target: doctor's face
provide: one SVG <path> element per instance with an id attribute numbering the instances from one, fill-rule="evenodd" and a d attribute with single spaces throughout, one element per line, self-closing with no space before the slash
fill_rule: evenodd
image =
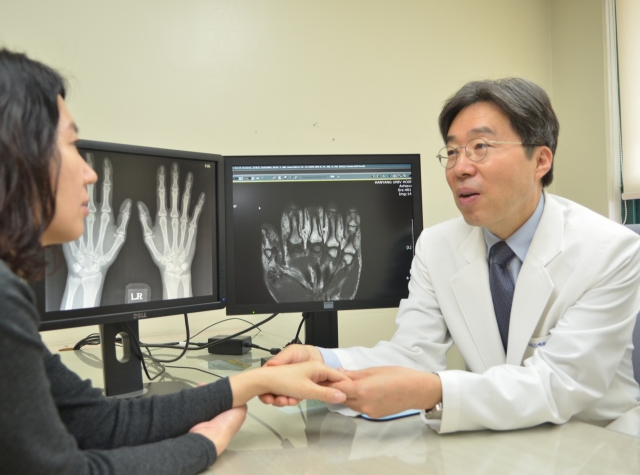
<path id="1" fill-rule="evenodd" d="M 463 147 L 472 139 L 483 139 L 486 143 L 486 157 L 480 161 L 473 161 L 468 157 L 463 148 L 458 149 L 459 155 L 454 166 L 446 170 L 447 181 L 452 191 L 457 206 L 467 223 L 471 225 L 484 227 L 502 239 L 506 239 L 524 224 L 533 213 L 538 203 L 542 189 L 541 179 L 550 168 L 552 159 L 551 151 L 545 146 L 536 147 L 531 158 L 527 156 L 517 133 L 512 129 L 508 117 L 495 104 L 488 102 L 478 102 L 466 107 L 456 116 L 448 132 L 446 146 Z M 516 142 L 507 144 L 495 142 Z"/>

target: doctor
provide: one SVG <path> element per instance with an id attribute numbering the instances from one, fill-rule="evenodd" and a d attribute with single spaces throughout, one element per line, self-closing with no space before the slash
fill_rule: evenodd
<path id="1" fill-rule="evenodd" d="M 322 359 L 329 366 L 344 368 L 352 379 L 332 384 L 347 394 L 346 407 L 377 418 L 411 408 L 422 409 L 422 420 L 441 433 L 481 429 L 510 430 L 550 422 L 559 424 L 574 418 L 603 426 L 639 405 L 640 395 L 631 364 L 631 336 L 640 304 L 640 239 L 627 229 L 569 200 L 548 194 L 544 189 L 552 180 L 559 125 L 547 94 L 537 85 L 522 78 L 470 82 L 445 102 L 438 124 L 446 146 L 437 154 L 457 206 L 463 216 L 426 229 L 417 242 L 407 300 L 402 300 L 397 317 L 398 330 L 390 341 L 382 341 L 373 348 L 323 349 L 300 345 L 291 346 L 270 361 L 270 366 Z M 469 371 L 446 370 L 446 352 L 455 341 Z M 267 394 L 262 400 L 278 405 L 286 402 Z"/>

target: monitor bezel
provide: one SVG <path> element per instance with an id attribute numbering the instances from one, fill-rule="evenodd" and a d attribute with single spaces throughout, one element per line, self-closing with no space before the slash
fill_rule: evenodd
<path id="1" fill-rule="evenodd" d="M 412 179 L 412 194 L 414 210 L 414 246 L 423 228 L 423 216 L 421 186 L 421 163 L 419 154 L 343 154 L 339 155 L 295 155 L 225 156 L 226 249 L 227 289 L 227 297 L 226 314 L 231 315 L 244 315 L 270 313 L 287 313 L 332 311 L 398 307 L 401 298 L 356 300 L 334 300 L 332 308 L 327 308 L 324 301 L 292 302 L 294 303 L 242 304 L 236 303 L 235 269 L 233 264 L 234 256 L 233 202 L 232 189 L 232 167 L 246 165 L 268 165 L 360 164 L 377 164 L 390 163 L 411 165 Z"/>
<path id="2" fill-rule="evenodd" d="M 170 158 L 206 161 L 216 163 L 216 202 L 215 209 L 217 216 L 216 228 L 218 271 L 217 288 L 219 298 L 213 301 L 212 296 L 203 296 L 172 300 L 159 300 L 148 302 L 62 311 L 45 312 L 45 278 L 32 284 L 36 297 L 37 306 L 42 319 L 38 330 L 52 330 L 127 321 L 133 321 L 150 318 L 221 309 L 225 308 L 226 302 L 225 264 L 226 260 L 225 245 L 225 225 L 224 158 L 218 154 L 178 150 L 87 140 L 81 140 L 76 144 L 79 150 L 89 150 Z"/>

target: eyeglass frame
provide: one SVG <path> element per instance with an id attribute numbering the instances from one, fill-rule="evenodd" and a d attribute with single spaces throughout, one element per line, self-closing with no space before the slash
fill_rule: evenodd
<path id="1" fill-rule="evenodd" d="M 471 156 L 472 154 L 465 147 L 472 141 L 476 140 L 480 140 L 486 143 L 487 145 L 492 144 L 509 144 L 527 146 L 541 146 L 541 144 L 527 144 L 520 142 L 498 141 L 488 140 L 478 137 L 469 140 L 464 146 L 454 147 L 446 146 L 440 149 L 436 157 L 441 165 L 446 169 L 451 169 L 456 166 L 457 160 L 460 155 L 459 149 L 464 149 L 466 154 L 469 159 L 475 163 L 478 163 L 482 161 L 486 158 L 488 154 L 488 149 L 483 158 L 478 160 L 474 160 Z M 444 149 L 448 150 L 449 148 L 453 149 L 456 155 L 455 159 L 450 167 L 448 167 L 443 163 L 443 159 L 449 160 L 449 156 L 441 156 L 440 154 Z"/>

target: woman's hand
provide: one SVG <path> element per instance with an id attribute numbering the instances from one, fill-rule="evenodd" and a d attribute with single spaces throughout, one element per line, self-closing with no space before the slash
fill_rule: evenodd
<path id="1" fill-rule="evenodd" d="M 263 402 L 279 406 L 294 405 L 303 399 L 317 399 L 329 403 L 341 403 L 346 399 L 346 395 L 339 389 L 325 387 L 323 383 L 336 382 L 348 380 L 348 376 L 317 361 L 308 362 L 278 366 L 265 366 L 261 368 L 244 372 L 229 378 L 233 395 L 233 406 L 242 405 L 255 396 L 261 396 Z"/>
<path id="2" fill-rule="evenodd" d="M 215 445 L 218 457 L 226 449 L 231 439 L 242 425 L 246 417 L 247 409 L 246 404 L 238 407 L 233 408 L 218 415 L 209 421 L 203 422 L 196 425 L 189 430 L 189 433 L 194 433 L 202 435 L 212 441 Z"/>

